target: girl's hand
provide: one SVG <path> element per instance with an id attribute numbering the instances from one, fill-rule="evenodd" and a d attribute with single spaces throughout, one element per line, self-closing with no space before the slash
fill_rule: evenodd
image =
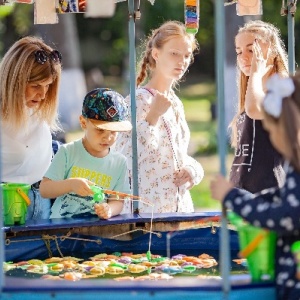
<path id="1" fill-rule="evenodd" d="M 146 118 L 146 120 L 150 125 L 155 126 L 160 116 L 161 116 L 166 113 L 167 110 L 171 107 L 172 101 L 168 99 L 168 97 L 158 91 L 155 91 L 154 94 L 152 102 L 150 106 L 150 109 Z"/>
<path id="2" fill-rule="evenodd" d="M 194 185 L 193 183 L 193 179 L 191 175 L 185 168 L 181 168 L 180 170 L 175 171 L 174 176 L 173 183 L 178 187 L 179 187 L 189 182 L 189 184 L 188 189 L 189 189 Z"/>
<path id="3" fill-rule="evenodd" d="M 155 111 L 155 113 L 159 115 L 163 115 L 171 106 L 172 102 L 169 98 L 162 93 L 158 91 L 155 91 L 155 95 L 153 98 L 152 105 L 151 103 L 150 112 L 151 110 Z"/>
<path id="4" fill-rule="evenodd" d="M 210 184 L 211 194 L 213 198 L 219 201 L 223 201 L 225 196 L 227 195 L 230 190 L 234 187 L 232 183 L 227 180 L 226 179 L 226 178 L 221 175 L 217 175 L 211 182 Z"/>
<path id="5" fill-rule="evenodd" d="M 255 40 L 252 46 L 253 53 L 251 67 L 251 73 L 250 77 L 253 73 L 259 73 L 262 77 L 270 71 L 273 67 L 273 65 L 268 65 L 269 58 L 271 53 L 271 49 L 270 44 L 265 46 L 265 54 L 261 46 L 257 40 Z"/>
<path id="6" fill-rule="evenodd" d="M 101 203 L 103 204 L 96 204 L 94 205 L 94 209 L 99 218 L 106 219 L 108 219 L 112 217 L 112 211 L 110 205 L 106 203 Z"/>
<path id="7" fill-rule="evenodd" d="M 94 183 L 84 178 L 72 178 L 68 179 L 69 183 L 70 183 L 72 192 L 73 192 L 78 195 L 85 197 L 86 196 L 90 196 L 94 194 L 92 190 L 90 189 L 90 185 L 94 185 Z"/>

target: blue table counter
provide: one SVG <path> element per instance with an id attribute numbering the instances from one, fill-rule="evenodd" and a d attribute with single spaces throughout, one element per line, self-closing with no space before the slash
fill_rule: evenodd
<path id="1" fill-rule="evenodd" d="M 143 253 L 149 251 L 149 240 L 151 240 L 150 251 L 154 254 L 172 255 L 182 253 L 189 255 L 204 253 L 213 253 L 214 257 L 218 260 L 219 249 L 220 229 L 218 219 L 220 212 L 201 212 L 188 214 L 159 214 L 155 215 L 147 214 L 120 215 L 108 220 L 100 220 L 96 217 L 72 219 L 60 219 L 29 221 L 19 226 L 4 227 L 5 241 L 5 261 L 27 260 L 33 258 L 43 259 L 51 256 L 58 256 L 62 253 L 65 256 L 75 253 L 79 255 L 88 257 L 97 253 L 112 253 L 116 251 L 124 252 Z M 262 299 L 275 299 L 274 284 L 269 282 L 253 284 L 249 275 L 234 275 L 230 276 L 231 290 L 228 295 L 224 295 L 222 288 L 222 279 L 212 278 L 180 277 L 169 280 L 124 281 L 86 279 L 75 282 L 17 278 L 5 276 L 4 286 L 0 298 L 6 300 L 63 299 L 78 300 L 87 299 L 122 300 L 147 299 L 155 300 L 166 299 L 170 300 L 195 299 L 241 299 L 245 300 Z M 237 233 L 230 229 L 230 242 L 231 254 L 235 256 L 239 249 Z"/>

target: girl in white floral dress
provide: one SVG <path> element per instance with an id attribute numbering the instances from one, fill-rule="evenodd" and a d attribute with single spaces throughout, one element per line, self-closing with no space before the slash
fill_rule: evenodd
<path id="1" fill-rule="evenodd" d="M 193 53 L 197 48 L 197 42 L 194 35 L 187 33 L 184 25 L 176 21 L 169 21 L 152 31 L 146 42 L 146 48 L 140 64 L 140 72 L 137 78 L 136 104 L 137 152 L 139 196 L 153 205 L 146 205 L 140 201 L 138 206 L 139 212 L 149 213 L 194 212 L 193 202 L 189 190 L 195 185 L 200 183 L 204 174 L 201 164 L 187 154 L 190 137 L 190 132 L 185 117 L 183 104 L 175 94 L 173 89 L 182 77 L 193 59 Z M 132 180 L 134 170 L 132 170 L 132 138 L 131 133 L 121 133 L 118 138 L 116 145 L 116 149 L 124 154 L 128 159 L 130 174 Z M 130 107 L 130 96 L 125 99 Z M 146 79 L 146 85 L 140 86 Z"/>

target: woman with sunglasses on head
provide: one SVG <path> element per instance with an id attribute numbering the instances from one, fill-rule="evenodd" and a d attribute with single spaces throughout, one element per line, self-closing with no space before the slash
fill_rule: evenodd
<path id="1" fill-rule="evenodd" d="M 49 199 L 43 199 L 39 192 L 39 183 L 49 166 L 52 158 L 52 138 L 51 133 L 60 130 L 57 117 L 59 84 L 61 76 L 61 54 L 44 43 L 40 38 L 29 36 L 21 39 L 14 43 L 6 53 L 3 58 L 0 65 L 0 90 L 1 112 L 1 130 L 2 182 L 15 183 L 23 183 L 31 185 L 29 192 L 30 204 L 27 211 L 27 219 L 49 219 L 51 203 Z"/>

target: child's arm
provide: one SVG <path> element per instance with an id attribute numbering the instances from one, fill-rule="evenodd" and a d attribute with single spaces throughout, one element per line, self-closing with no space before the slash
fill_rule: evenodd
<path id="1" fill-rule="evenodd" d="M 99 218 L 106 219 L 108 219 L 112 217 L 120 214 L 123 208 L 123 201 L 119 200 L 110 200 L 112 199 L 108 200 L 108 203 L 95 204 L 94 207 L 95 211 Z"/>
<path id="2" fill-rule="evenodd" d="M 224 198 L 233 187 L 233 184 L 227 180 L 226 179 L 226 178 L 221 175 L 217 175 L 211 182 L 210 186 L 211 192 L 213 198 L 219 201 L 223 201 Z"/>
<path id="3" fill-rule="evenodd" d="M 84 178 L 70 178 L 63 180 L 51 180 L 48 178 L 44 177 L 40 184 L 40 193 L 42 197 L 52 199 L 68 193 L 74 193 L 81 196 L 88 196 L 93 195 L 93 191 L 90 189 L 90 185 L 94 185 L 94 183 L 93 183 L 88 180 Z"/>
<path id="4" fill-rule="evenodd" d="M 219 176 L 216 178 L 212 184 L 212 196 L 216 199 L 224 202 L 225 206 L 236 213 L 255 226 L 261 227 L 281 233 L 291 232 L 296 229 L 300 230 L 299 214 L 300 216 L 300 176 L 295 171 L 292 176 L 288 173 L 285 185 L 281 190 L 277 188 L 270 188 L 262 191 L 256 194 L 252 194 L 244 190 L 235 188 L 230 188 L 229 183 L 223 177 Z"/>

